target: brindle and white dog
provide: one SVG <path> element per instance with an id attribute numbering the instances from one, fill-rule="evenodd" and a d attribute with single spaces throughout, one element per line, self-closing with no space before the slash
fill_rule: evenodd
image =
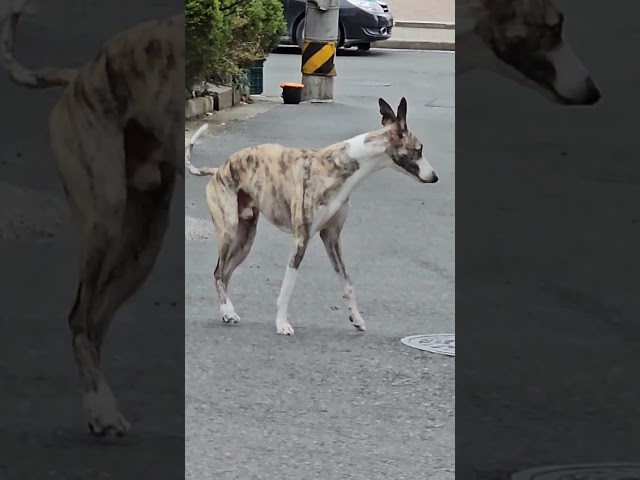
<path id="1" fill-rule="evenodd" d="M 455 74 L 460 75 L 475 69 L 484 69 L 492 71 L 537 91 L 553 102 L 565 105 L 593 105 L 600 100 L 601 94 L 590 75 L 568 42 L 564 33 L 564 15 L 548 0 L 462 0 L 456 4 L 456 40 L 458 53 Z"/>
<path id="2" fill-rule="evenodd" d="M 50 136 L 52 149 L 72 213 L 73 222 L 80 241 L 79 280 L 75 302 L 68 318 L 76 364 L 80 375 L 84 406 L 90 431 L 100 435 L 120 436 L 129 430 L 129 424 L 118 409 L 116 400 L 100 368 L 100 353 L 110 322 L 120 306 L 141 287 L 153 267 L 167 227 L 170 204 L 177 175 L 184 175 L 181 132 L 184 122 L 184 16 L 180 15 L 167 20 L 147 22 L 118 35 L 105 43 L 94 59 L 79 69 L 48 68 L 34 71 L 23 67 L 12 54 L 15 31 L 25 1 L 16 1 L 9 18 L 4 19 L 0 50 L 2 63 L 17 84 L 31 88 L 64 87 L 62 94 L 50 115 Z"/>
<path id="3" fill-rule="evenodd" d="M 207 127 L 201 127 L 191 139 L 185 151 L 186 164 L 191 174 L 212 177 L 206 188 L 206 199 L 215 228 L 218 246 L 218 260 L 214 273 L 222 320 L 227 323 L 237 323 L 239 318 L 227 292 L 228 284 L 234 271 L 247 257 L 254 241 L 259 212 L 273 224 L 294 237 L 294 244 L 277 303 L 276 329 L 278 334 L 291 335 L 295 332 L 288 320 L 288 307 L 297 273 L 311 238 L 319 232 L 331 263 L 341 282 L 351 321 L 358 331 L 365 331 L 365 323 L 357 307 L 355 292 L 342 259 L 340 236 L 349 208 L 349 197 L 356 187 L 369 175 L 384 168 L 392 168 L 422 183 L 435 183 L 439 179 L 424 156 L 422 143 L 407 128 L 407 102 L 403 97 L 396 112 L 383 99 L 379 99 L 383 128 L 318 150 L 293 148 L 272 144 L 266 144 L 241 150 L 231 155 L 220 168 L 197 168 L 190 163 L 192 146 Z"/>

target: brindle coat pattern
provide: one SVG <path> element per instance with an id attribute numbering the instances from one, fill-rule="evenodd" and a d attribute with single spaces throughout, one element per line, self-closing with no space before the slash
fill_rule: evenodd
<path id="1" fill-rule="evenodd" d="M 233 154 L 218 168 L 194 168 L 190 162 L 191 150 L 197 138 L 207 128 L 203 125 L 192 138 L 185 152 L 185 160 L 191 174 L 212 176 L 206 188 L 206 198 L 216 232 L 218 247 L 218 258 L 214 275 L 223 321 L 234 324 L 239 320 L 227 292 L 228 284 L 234 271 L 248 255 L 255 237 L 259 212 L 267 217 L 271 223 L 294 236 L 294 245 L 278 300 L 277 331 L 288 336 L 294 332 L 287 320 L 287 308 L 297 270 L 302 262 L 310 237 L 319 232 L 333 268 L 342 282 L 344 294 L 350 313 L 350 319 L 357 330 L 364 331 L 365 324 L 357 308 L 354 290 L 342 260 L 340 234 L 349 209 L 349 196 L 357 184 L 368 175 L 379 169 L 392 166 L 424 183 L 435 183 L 437 177 L 422 155 L 422 145 L 406 126 L 406 101 L 403 97 L 396 115 L 384 99 L 379 100 L 383 129 L 320 149 L 289 148 L 274 144 L 265 144 L 243 149 Z"/>
<path id="2" fill-rule="evenodd" d="M 326 206 L 333 195 L 359 167 L 359 163 L 346 154 L 347 148 L 346 144 L 338 144 L 319 150 L 286 148 L 276 144 L 265 144 L 255 147 L 247 148 L 231 155 L 225 164 L 217 170 L 215 177 L 221 188 L 246 194 L 246 202 L 251 201 L 254 206 L 271 220 L 278 227 L 291 233 L 303 224 L 311 225 L 319 207 Z M 278 158 L 273 162 L 260 161 L 266 158 Z"/>
<path id="3" fill-rule="evenodd" d="M 183 125 L 184 57 L 184 15 L 179 15 L 166 20 L 146 22 L 115 36 L 104 44 L 94 59 L 77 70 L 48 68 L 33 71 L 25 68 L 12 57 L 13 40 L 20 13 L 20 5 L 5 24 L 2 42 L 2 61 L 15 83 L 29 88 L 66 87 L 50 115 L 50 135 L 52 149 L 72 213 L 73 223 L 80 241 L 79 283 L 74 304 L 68 317 L 76 363 L 80 375 L 84 406 L 90 430 L 99 435 L 124 435 L 130 426 L 119 411 L 116 400 L 100 368 L 101 349 L 111 320 L 120 306 L 139 289 L 152 269 L 164 238 L 176 176 L 185 174 L 180 155 L 181 146 L 180 131 Z"/>
<path id="4" fill-rule="evenodd" d="M 231 303 L 227 293 L 227 286 L 233 272 L 244 260 L 250 251 L 255 237 L 259 213 L 264 215 L 276 226 L 287 233 L 293 233 L 295 246 L 289 262 L 289 268 L 298 269 L 302 261 L 311 233 L 310 229 L 314 221 L 344 184 L 360 167 L 359 162 L 348 155 L 348 146 L 343 142 L 318 150 L 284 147 L 273 143 L 243 149 L 231 155 L 221 167 L 207 170 L 212 177 L 206 188 L 207 203 L 213 219 L 218 240 L 219 254 L 214 274 L 218 295 L 223 305 Z M 319 231 L 330 261 L 337 274 L 350 284 L 341 256 L 339 237 L 342 225 L 337 224 Z M 364 326 L 357 308 L 351 307 L 350 317 L 356 328 L 363 330 Z M 230 323 L 237 323 L 237 317 L 223 315 L 223 321 Z M 251 208 L 251 214 L 243 217 L 239 213 Z M 226 199 L 237 197 L 237 204 Z"/>

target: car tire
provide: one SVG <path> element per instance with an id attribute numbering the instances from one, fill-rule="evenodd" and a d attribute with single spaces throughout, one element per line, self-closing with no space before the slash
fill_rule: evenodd
<path id="1" fill-rule="evenodd" d="M 303 45 L 304 37 L 304 29 L 305 21 L 304 16 L 296 25 L 294 38 L 295 36 L 295 43 L 297 44 L 300 49 L 302 49 Z"/>
<path id="2" fill-rule="evenodd" d="M 304 40 L 304 31 L 305 19 L 306 18 L 302 17 L 295 26 L 294 39 L 299 48 L 302 49 Z M 339 30 L 337 44 L 337 48 L 341 48 L 344 41 L 344 31 L 342 25 L 339 25 Z"/>
<path id="3" fill-rule="evenodd" d="M 369 51 L 371 47 L 371 44 L 369 43 L 361 43 L 363 44 L 358 44 L 357 47 L 358 51 Z"/>

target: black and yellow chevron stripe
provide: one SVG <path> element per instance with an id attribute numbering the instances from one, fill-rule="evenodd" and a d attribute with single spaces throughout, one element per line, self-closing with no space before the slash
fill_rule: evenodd
<path id="1" fill-rule="evenodd" d="M 336 70 L 334 62 L 336 51 L 336 42 L 316 42 L 305 39 L 302 50 L 302 73 L 307 75 L 330 76 L 336 76 Z"/>

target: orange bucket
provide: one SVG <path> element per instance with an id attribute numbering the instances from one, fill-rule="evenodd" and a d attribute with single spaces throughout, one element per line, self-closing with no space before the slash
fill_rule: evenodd
<path id="1" fill-rule="evenodd" d="M 283 100 L 285 104 L 298 104 L 301 102 L 302 92 L 304 85 L 299 83 L 284 83 L 280 85 L 283 90 L 282 95 Z"/>

